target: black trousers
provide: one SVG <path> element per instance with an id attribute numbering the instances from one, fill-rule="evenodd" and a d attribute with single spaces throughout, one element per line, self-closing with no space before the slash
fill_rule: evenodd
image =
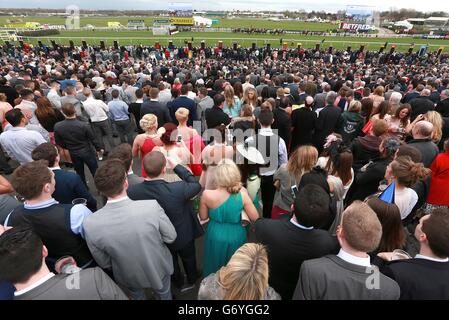
<path id="1" fill-rule="evenodd" d="M 273 204 L 275 192 L 276 191 L 274 186 L 273 175 L 269 176 L 261 176 L 261 196 L 263 204 L 263 217 L 266 218 L 271 218 L 271 215 Z"/>
<path id="2" fill-rule="evenodd" d="M 96 156 L 94 151 L 78 152 L 73 152 L 69 150 L 73 163 L 75 171 L 81 178 L 84 184 L 87 186 L 87 184 L 85 174 L 84 164 L 86 164 L 91 172 L 92 176 L 94 176 L 96 171 L 98 167 L 98 162 L 97 164 Z"/>
<path id="3" fill-rule="evenodd" d="M 180 258 L 181 256 L 182 263 L 187 276 L 187 280 L 189 284 L 194 284 L 198 277 L 196 263 L 195 240 L 193 240 L 183 248 L 179 250 L 175 251 L 171 251 L 173 259 L 174 272 L 172 277 L 173 281 L 176 285 L 180 287 L 184 284 L 184 280 L 182 275 L 178 261 L 178 254 Z"/>

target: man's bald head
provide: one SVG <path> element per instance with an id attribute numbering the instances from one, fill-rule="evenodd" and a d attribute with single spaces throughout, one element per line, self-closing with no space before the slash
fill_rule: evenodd
<path id="1" fill-rule="evenodd" d="M 415 139 L 424 139 L 431 138 L 431 137 L 433 130 L 433 124 L 427 121 L 419 121 L 413 128 L 412 132 L 414 140 Z"/>

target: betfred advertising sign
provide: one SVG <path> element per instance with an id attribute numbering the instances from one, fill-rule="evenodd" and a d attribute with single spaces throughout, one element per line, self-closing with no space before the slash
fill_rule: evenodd
<path id="1" fill-rule="evenodd" d="M 353 31 L 367 31 L 372 29 L 372 26 L 365 24 L 359 24 L 344 22 L 343 21 L 340 25 L 340 29 L 344 30 Z"/>

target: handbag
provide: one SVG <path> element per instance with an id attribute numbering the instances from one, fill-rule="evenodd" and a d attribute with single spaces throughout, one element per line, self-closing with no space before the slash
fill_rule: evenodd
<path id="1" fill-rule="evenodd" d="M 248 216 L 244 210 L 242 210 L 241 213 L 241 225 L 244 227 L 248 226 L 251 222 L 251 221 Z"/>

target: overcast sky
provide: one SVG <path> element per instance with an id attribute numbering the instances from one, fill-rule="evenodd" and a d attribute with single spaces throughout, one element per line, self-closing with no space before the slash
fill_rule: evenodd
<path id="1" fill-rule="evenodd" d="M 323 10 L 333 12 L 344 9 L 346 5 L 370 5 L 375 6 L 380 10 L 388 10 L 393 7 L 396 8 L 410 8 L 422 11 L 442 11 L 449 12 L 449 1 L 437 0 L 363 0 L 365 1 L 357 0 L 333 1 L 329 0 L 318 1 L 298 0 L 286 0 L 282 1 L 268 0 L 220 0 L 216 1 L 194 0 L 191 1 L 194 10 L 230 10 L 234 9 L 245 10 L 293 10 L 304 9 L 308 11 L 315 10 Z M 0 0 L 0 8 L 55 8 L 63 8 L 69 5 L 76 5 L 83 9 L 114 9 L 118 10 L 123 9 L 148 10 L 167 10 L 169 2 L 188 2 L 190 1 L 169 1 L 147 0 L 99 0 L 95 1 L 89 0 L 16 0 L 12 1 Z"/>

